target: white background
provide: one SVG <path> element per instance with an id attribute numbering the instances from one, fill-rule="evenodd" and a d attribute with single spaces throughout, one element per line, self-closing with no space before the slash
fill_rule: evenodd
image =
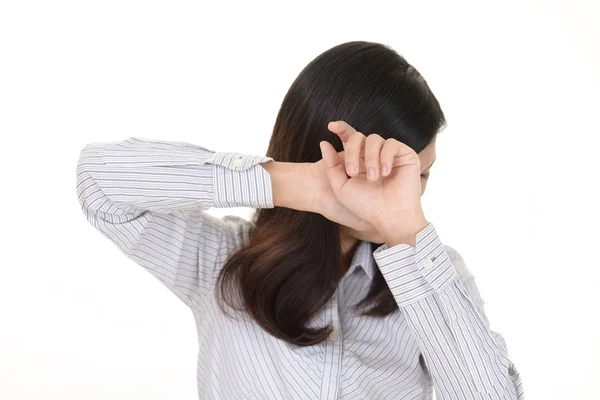
<path id="1" fill-rule="evenodd" d="M 196 334 L 192 313 L 162 284 L 124 255 L 85 220 L 75 194 L 75 168 L 80 149 L 89 142 L 122 140 L 130 136 L 187 141 L 216 150 L 264 154 L 278 109 L 285 93 L 301 69 L 317 55 L 335 45 L 352 40 L 376 41 L 392 46 L 423 74 L 445 111 L 449 125 L 437 139 L 437 158 L 423 201 L 426 217 L 435 224 L 442 241 L 459 250 L 479 285 L 492 327 L 506 338 L 510 357 L 521 373 L 527 399 L 600 398 L 596 384 L 600 374 L 600 330 L 598 325 L 600 282 L 598 127 L 600 84 L 598 5 L 590 1 L 522 1 L 485 2 L 445 1 L 227 3 L 175 1 L 4 1 L 0 7 L 0 94 L 2 249 L 0 284 L 0 399 L 196 399 Z M 249 216 L 250 208 L 210 210 L 217 215 L 234 214 Z"/>

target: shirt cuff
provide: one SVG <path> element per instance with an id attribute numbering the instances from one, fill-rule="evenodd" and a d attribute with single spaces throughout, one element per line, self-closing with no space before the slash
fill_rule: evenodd
<path id="1" fill-rule="evenodd" d="M 271 157 L 232 152 L 215 152 L 205 162 L 213 165 L 213 190 L 215 207 L 221 207 L 225 208 L 234 207 L 274 208 L 271 179 L 270 175 L 259 163 L 275 160 Z"/>
<path id="2" fill-rule="evenodd" d="M 432 223 L 416 234 L 416 247 L 407 244 L 400 244 L 390 247 L 385 243 L 379 247 L 373 252 L 373 256 L 399 306 L 403 307 L 418 301 L 434 293 L 439 292 L 451 282 L 458 277 L 456 271 L 451 262 L 447 252 L 436 232 L 434 225 Z"/>

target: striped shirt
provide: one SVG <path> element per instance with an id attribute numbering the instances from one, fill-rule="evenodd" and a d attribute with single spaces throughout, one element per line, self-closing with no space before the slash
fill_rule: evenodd
<path id="1" fill-rule="evenodd" d="M 339 283 L 337 290 L 321 311 L 308 322 L 311 327 L 333 326 L 334 332 L 327 340 L 313 346 L 298 346 L 270 336 L 249 317 L 241 314 L 235 319 L 226 317 L 216 304 L 216 280 L 219 271 L 231 254 L 248 240 L 253 222 L 230 214 L 219 219 L 205 211 L 212 207 L 274 208 L 270 175 L 259 163 L 274 160 L 270 157 L 231 152 L 216 152 L 194 144 L 131 137 L 123 141 L 87 144 L 81 151 L 76 170 L 76 191 L 86 219 L 127 256 L 155 276 L 191 309 L 196 322 L 199 345 L 197 384 L 200 399 L 306 400 L 311 399 L 432 399 L 434 391 L 438 400 L 505 399 L 524 399 L 520 375 L 508 357 L 506 343 L 500 334 L 491 330 L 483 308 L 483 302 L 473 276 L 456 250 L 442 243 L 432 223 L 417 234 L 415 247 L 403 243 L 389 248 L 385 243 L 372 252 L 368 241 L 360 242 L 349 268 Z M 367 295 L 375 269 L 379 268 L 399 306 L 397 311 L 383 318 L 360 315 L 351 307 Z"/>

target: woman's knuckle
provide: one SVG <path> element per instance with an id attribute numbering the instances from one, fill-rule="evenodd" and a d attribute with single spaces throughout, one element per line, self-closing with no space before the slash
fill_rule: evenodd
<path id="1" fill-rule="evenodd" d="M 367 140 L 369 140 L 370 142 L 377 143 L 382 142 L 385 140 L 379 134 L 375 133 L 371 133 L 371 134 L 367 136 Z"/>
<path id="2" fill-rule="evenodd" d="M 370 156 L 365 158 L 365 161 L 368 166 L 376 166 L 378 163 L 378 158 L 373 156 Z"/>

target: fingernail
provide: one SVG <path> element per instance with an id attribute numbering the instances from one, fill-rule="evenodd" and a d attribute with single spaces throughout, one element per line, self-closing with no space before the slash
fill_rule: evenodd
<path id="1" fill-rule="evenodd" d="M 382 174 L 383 175 L 387 175 L 388 171 L 388 169 L 387 165 L 383 165 L 381 170 Z"/>
<path id="2" fill-rule="evenodd" d="M 352 163 L 348 163 L 347 170 L 348 168 L 348 173 L 351 174 L 355 173 L 356 172 L 356 168 L 354 164 Z"/>
<path id="3" fill-rule="evenodd" d="M 376 172 L 375 173 L 375 168 L 371 167 L 369 167 L 368 170 L 368 177 L 371 178 L 375 178 Z"/>

